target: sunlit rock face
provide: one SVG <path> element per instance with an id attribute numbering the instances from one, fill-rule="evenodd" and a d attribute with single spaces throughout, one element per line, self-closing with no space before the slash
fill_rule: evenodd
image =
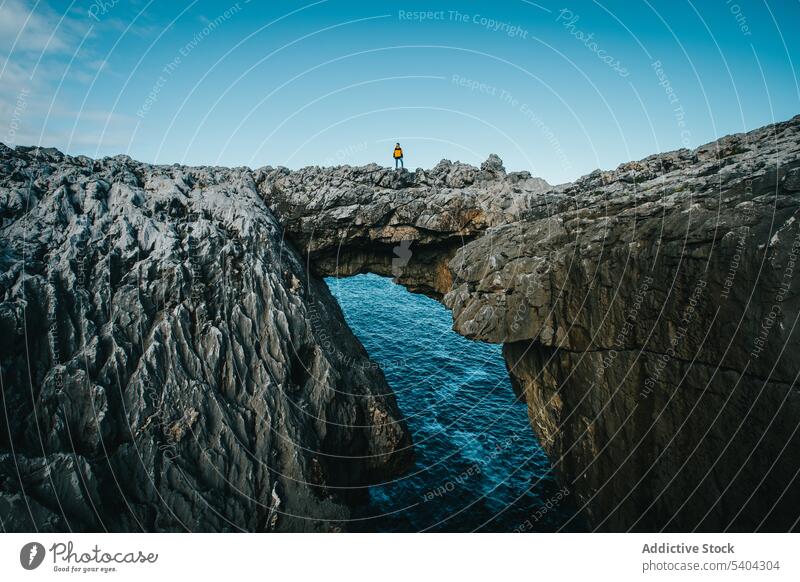
<path id="1" fill-rule="evenodd" d="M 410 438 L 390 390 L 344 322 L 340 310 L 323 282 L 307 275 L 301 258 L 282 242 L 280 226 L 259 195 L 249 169 L 148 166 L 121 156 L 100 161 L 64 156 L 55 151 L 13 150 L 0 149 L 0 207 L 4 221 L 0 241 L 0 345 L 4 414 L 0 419 L 0 512 L 5 530 L 220 531 L 327 531 L 340 529 L 350 514 L 348 504 L 359 486 L 397 474 L 411 462 Z"/>
<path id="2" fill-rule="evenodd" d="M 799 117 L 698 148 L 660 154 L 555 187 L 526 173 L 507 173 L 495 155 L 478 168 L 445 160 L 431 170 L 395 171 L 379 167 L 225 169 L 147 166 L 122 157 L 99 160 L 67 157 L 53 150 L 0 149 L 1 274 L 0 338 L 5 406 L 16 413 L 2 419 L 0 505 L 7 529 L 29 529 L 33 520 L 55 530 L 75 521 L 83 529 L 337 530 L 348 516 L 349 487 L 398 473 L 410 464 L 410 439 L 383 376 L 368 360 L 319 277 L 369 272 L 392 276 L 409 289 L 436 297 L 453 311 L 455 331 L 474 339 L 502 344 L 512 380 L 528 404 L 532 424 L 557 472 L 592 527 L 607 530 L 784 530 L 797 526 L 800 401 L 796 381 L 800 176 Z"/>

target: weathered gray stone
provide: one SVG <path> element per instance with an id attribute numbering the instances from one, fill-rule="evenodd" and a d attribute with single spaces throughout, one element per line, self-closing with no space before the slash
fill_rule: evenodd
<path id="1" fill-rule="evenodd" d="M 378 166 L 259 170 L 144 166 L 123 156 L 93 162 L 43 150 L 0 148 L 0 214 L 4 218 L 0 265 L 0 343 L 6 406 L 20 411 L 3 430 L 0 508 L 9 513 L 6 529 L 25 529 L 32 521 L 62 530 L 67 519 L 92 528 L 145 529 L 338 529 L 347 515 L 347 487 L 401 471 L 409 461 L 409 438 L 381 374 L 353 364 L 368 361 L 319 277 L 373 271 L 440 299 L 453 310 L 455 330 L 473 339 L 502 343 L 513 383 L 528 404 L 532 425 L 592 527 L 608 530 L 785 530 L 798 527 L 800 395 L 797 390 L 798 298 L 800 116 L 785 122 L 688 150 L 659 154 L 553 188 L 524 172 L 506 173 L 496 155 L 478 168 L 444 160 L 431 170 L 396 171 Z M 57 491 L 76 498 L 65 514 Z M 54 329 L 57 351 L 46 336 Z"/>
<path id="2" fill-rule="evenodd" d="M 450 274 L 447 264 L 457 250 L 492 226 L 502 224 L 549 203 L 552 196 L 542 194 L 549 186 L 544 180 L 521 173 L 506 175 L 499 158 L 493 154 L 479 169 L 467 165 L 443 160 L 432 169 L 411 174 L 403 170 L 396 171 L 373 165 L 357 168 L 346 166 L 327 168 L 313 167 L 291 172 L 283 168 L 264 168 L 254 172 L 254 178 L 267 204 L 282 224 L 288 238 L 311 260 L 316 274 L 345 276 L 363 272 L 374 272 L 393 277 L 411 289 L 439 297 L 450 289 Z"/>
<path id="3" fill-rule="evenodd" d="M 798 279 L 794 274 L 800 238 L 796 183 L 800 165 L 800 117 L 745 134 L 729 136 L 696 149 L 659 154 L 606 171 L 596 171 L 570 184 L 540 188 L 527 177 L 506 175 L 499 160 L 492 158 L 478 172 L 444 161 L 424 174 L 425 188 L 368 184 L 351 172 L 331 189 L 326 183 L 340 169 L 309 169 L 262 182 L 265 199 L 318 273 L 345 275 L 366 270 L 391 275 L 407 287 L 439 297 L 453 310 L 454 330 L 473 339 L 502 343 L 513 382 L 528 401 L 532 423 L 565 482 L 571 487 L 591 525 L 604 530 L 796 529 L 800 502 L 798 439 L 800 400 L 795 382 L 798 371 Z M 393 270 L 401 240 L 410 240 L 402 270 Z M 778 317 L 771 317 L 775 303 L 781 305 Z"/>
<path id="4" fill-rule="evenodd" d="M 800 492 L 800 394 L 796 384 L 800 366 L 800 332 L 796 327 L 800 297 L 800 200 L 791 188 L 800 166 L 800 118 L 742 135 L 730 136 L 692 152 L 674 152 L 623 165 L 614 172 L 594 173 L 563 189 L 569 198 L 529 219 L 487 230 L 485 235 L 459 250 L 450 264 L 455 282 L 443 302 L 453 310 L 455 329 L 468 337 L 505 344 L 504 353 L 513 379 L 528 402 L 532 423 L 564 481 L 575 493 L 592 527 L 608 530 L 786 530 L 798 527 Z"/>
<path id="5" fill-rule="evenodd" d="M 349 506 L 366 484 L 398 474 L 410 463 L 410 438 L 386 381 L 346 326 L 337 304 L 322 281 L 306 274 L 302 259 L 281 241 L 281 228 L 258 194 L 250 170 L 148 166 L 120 156 L 87 164 L 53 150 L 0 149 L 0 198 L 4 222 L 0 242 L 0 356 L 5 414 L 0 417 L 0 516 L 4 530 L 221 531 L 324 531 L 340 529 L 349 516 Z"/>

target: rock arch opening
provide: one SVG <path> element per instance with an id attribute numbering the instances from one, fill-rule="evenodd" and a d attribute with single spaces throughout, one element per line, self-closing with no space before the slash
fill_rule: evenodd
<path id="1" fill-rule="evenodd" d="M 557 531 L 574 513 L 555 479 L 548 459 L 530 427 L 525 404 L 515 397 L 499 346 L 471 341 L 453 331 L 450 312 L 436 300 L 411 292 L 386 277 L 370 273 L 325 280 L 340 305 L 348 324 L 370 354 L 370 365 L 381 369 L 396 397 L 414 441 L 415 463 L 406 473 L 370 488 L 368 499 L 354 509 L 353 531 Z"/>

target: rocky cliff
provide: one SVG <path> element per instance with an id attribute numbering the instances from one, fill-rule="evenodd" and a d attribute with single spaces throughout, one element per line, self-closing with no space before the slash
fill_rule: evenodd
<path id="1" fill-rule="evenodd" d="M 655 155 L 554 188 L 526 174 L 506 174 L 499 159 L 492 157 L 479 169 L 443 161 L 434 170 L 396 173 L 374 167 L 267 171 L 258 182 L 267 202 L 317 273 L 345 275 L 366 270 L 392 275 L 407 287 L 437 296 L 453 311 L 454 329 L 467 337 L 502 344 L 512 380 L 529 405 L 532 424 L 579 508 L 594 528 L 609 530 L 784 530 L 796 528 L 800 514 L 799 453 L 800 408 L 797 315 L 800 278 L 794 275 L 800 243 L 800 117 L 748 133 L 730 136 L 698 148 Z"/>
<path id="2" fill-rule="evenodd" d="M 800 117 L 791 121 L 723 139 L 693 151 L 682 150 L 626 164 L 611 172 L 596 172 L 562 188 L 563 198 L 547 212 L 536 211 L 525 220 L 488 230 L 482 238 L 461 249 L 450 264 L 455 284 L 443 301 L 452 308 L 456 330 L 470 337 L 502 343 L 510 374 L 528 403 L 532 424 L 593 527 L 608 530 L 796 530 L 800 513 L 800 393 L 797 386 L 800 358 L 798 253 L 800 246 Z"/>
<path id="3" fill-rule="evenodd" d="M 410 438 L 386 381 L 344 323 L 340 309 L 321 280 L 307 277 L 299 254 L 281 239 L 281 228 L 258 194 L 250 170 L 148 166 L 121 156 L 99 161 L 65 156 L 53 150 L 0 147 L 0 211 L 4 220 L 0 240 L 0 353 L 4 414 L 0 419 L 0 523 L 6 531 L 186 531 L 328 531 L 340 529 L 349 516 L 349 502 L 370 483 L 400 473 L 411 460 Z"/>
<path id="4" fill-rule="evenodd" d="M 409 438 L 385 382 L 347 329 L 320 276 L 371 272 L 393 276 L 410 289 L 440 298 L 453 312 L 455 330 L 469 337 L 502 344 L 512 380 L 529 407 L 531 422 L 575 504 L 594 528 L 609 530 L 797 529 L 800 405 L 798 390 L 798 285 L 794 273 L 799 247 L 800 117 L 698 148 L 657 155 L 554 188 L 526 173 L 507 173 L 495 155 L 479 168 L 444 161 L 431 170 L 393 171 L 378 166 L 261 170 L 146 166 L 121 157 L 94 161 L 43 150 L 1 149 L 0 202 L 3 218 L 0 331 L 5 409 L 20 412 L 2 421 L 0 515 L 12 515 L 8 529 L 28 529 L 32 520 L 58 530 L 69 521 L 89 529 L 336 529 L 346 516 L 353 488 L 400 471 L 409 463 Z"/>

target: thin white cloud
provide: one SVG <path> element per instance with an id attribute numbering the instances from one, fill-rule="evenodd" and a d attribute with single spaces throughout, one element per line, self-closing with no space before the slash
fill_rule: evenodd
<path id="1" fill-rule="evenodd" d="M 35 6 L 21 0 L 5 0 L 0 6 L 0 50 L 7 54 L 12 51 L 31 52 L 37 53 L 55 51 L 63 51 L 69 47 L 67 36 L 71 31 L 66 28 L 62 29 L 58 25 L 60 18 L 57 14 L 41 3 Z"/>
<path id="2" fill-rule="evenodd" d="M 88 83 L 98 74 L 106 74 L 109 69 L 107 62 L 89 47 L 84 38 L 90 31 L 90 24 L 73 11 L 63 14 L 55 11 L 45 3 L 32 0 L 0 0 L 0 141 L 16 144 L 38 144 L 65 147 L 72 143 L 81 146 L 100 140 L 101 127 L 108 122 L 112 124 L 108 132 L 117 132 L 118 136 L 102 140 L 106 144 L 117 146 L 123 144 L 133 122 L 130 118 L 103 111 L 91 110 L 78 113 L 62 81 Z M 75 122 L 79 124 L 71 141 L 69 129 Z M 72 57 L 80 46 L 80 53 Z"/>
<path id="3" fill-rule="evenodd" d="M 0 81 L 2 81 L 2 86 L 0 86 L 0 92 L 4 94 L 9 87 L 19 87 L 26 84 L 30 85 L 30 73 L 28 69 L 17 62 L 0 56 L 0 70 L 4 71 L 0 77 Z"/>

